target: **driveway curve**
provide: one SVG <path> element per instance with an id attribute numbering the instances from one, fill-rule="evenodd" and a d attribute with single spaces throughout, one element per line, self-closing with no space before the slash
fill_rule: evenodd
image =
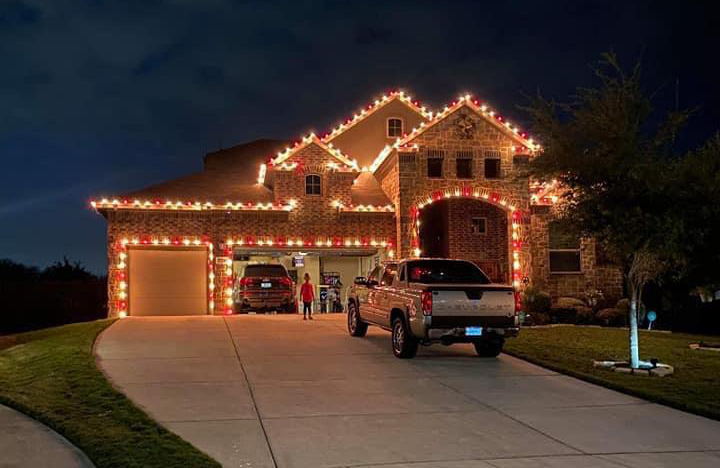
<path id="1" fill-rule="evenodd" d="M 398 360 L 391 355 L 388 333 L 371 328 L 366 338 L 349 338 L 342 315 L 320 315 L 313 321 L 303 321 L 296 315 L 246 316 L 168 317 L 128 318 L 117 322 L 102 334 L 96 348 L 98 363 L 114 385 L 165 426 L 228 467 L 277 468 L 363 467 L 368 468 L 491 468 L 550 467 L 597 468 L 677 466 L 699 468 L 720 466 L 720 422 L 670 409 L 570 378 L 502 354 L 498 359 L 478 359 L 470 345 L 422 348 L 414 360 Z"/>

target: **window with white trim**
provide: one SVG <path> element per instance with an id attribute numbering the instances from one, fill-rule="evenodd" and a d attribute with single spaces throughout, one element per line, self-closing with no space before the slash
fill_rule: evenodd
<path id="1" fill-rule="evenodd" d="M 391 138 L 401 137 L 403 134 L 403 120 L 399 118 L 389 118 L 387 121 L 387 137 L 393 137 Z"/>
<path id="2" fill-rule="evenodd" d="M 316 174 L 309 174 L 305 176 L 305 191 L 306 195 L 321 195 L 321 179 L 320 175 Z"/>
<path id="3" fill-rule="evenodd" d="M 580 241 L 580 238 L 565 227 L 563 222 L 557 221 L 549 222 L 548 228 L 549 232 L 549 265 L 550 273 L 581 273 Z"/>

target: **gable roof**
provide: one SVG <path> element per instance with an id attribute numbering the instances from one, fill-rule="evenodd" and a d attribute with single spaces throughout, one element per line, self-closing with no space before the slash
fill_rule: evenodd
<path id="1" fill-rule="evenodd" d="M 206 154 L 204 158 L 204 169 L 200 172 L 192 173 L 176 179 L 155 184 L 136 190 L 115 196 L 104 198 L 97 197 L 91 204 L 97 209 L 117 208 L 174 209 L 190 210 L 197 209 L 277 209 L 288 210 L 286 206 L 274 205 L 274 194 L 269 188 L 256 182 L 255 177 L 258 164 L 266 159 L 268 153 L 286 145 L 283 140 L 261 139 Z"/>
<path id="2" fill-rule="evenodd" d="M 390 103 L 396 101 L 402 102 L 406 106 L 420 115 L 428 119 L 432 118 L 432 112 L 427 110 L 425 107 L 420 105 L 419 101 L 413 101 L 411 97 L 402 91 L 393 91 L 372 102 L 326 134 L 322 136 L 322 140 L 326 142 L 330 142 L 343 133 L 353 127 Z"/>
<path id="3" fill-rule="evenodd" d="M 268 155 L 276 153 L 291 143 L 286 140 L 268 139 L 259 139 L 206 154 L 203 159 L 205 170 L 211 170 L 215 169 L 244 171 L 248 172 L 246 179 L 250 183 L 254 182 L 254 174 L 259 164 L 266 162 Z"/>
<path id="4" fill-rule="evenodd" d="M 439 123 L 463 107 L 467 107 L 480 116 L 497 129 L 508 136 L 530 152 L 535 153 L 541 150 L 541 146 L 519 129 L 487 106 L 470 95 L 464 95 L 451 103 L 435 114 L 433 118 L 427 123 L 422 123 L 416 128 L 402 138 L 400 138 L 392 145 L 386 146 L 378 155 L 370 166 L 370 171 L 374 172 L 394 149 L 413 148 L 412 141 L 430 128 Z"/>
<path id="5" fill-rule="evenodd" d="M 416 138 L 427 130 L 445 119 L 463 107 L 469 108 L 497 129 L 502 132 L 528 150 L 534 152 L 541 148 L 533 139 L 528 137 L 526 133 L 522 132 L 508 121 L 485 104 L 468 94 L 458 98 L 449 105 L 446 105 L 442 111 L 437 112 L 431 120 L 427 123 L 422 123 L 408 134 L 395 143 L 395 147 L 407 146 Z"/>
<path id="6" fill-rule="evenodd" d="M 355 170 L 359 170 L 358 164 L 356 160 L 352 160 L 331 144 L 333 143 L 326 143 L 313 133 L 298 141 L 291 147 L 284 148 L 285 150 L 278 152 L 276 157 L 271 159 L 267 164 L 269 168 L 278 166 L 295 154 L 305 148 L 313 144 L 318 146 L 336 159 L 341 163 L 351 169 Z"/>
<path id="7" fill-rule="evenodd" d="M 382 189 L 378 181 L 372 173 L 365 171 L 360 173 L 351 186 L 351 201 L 354 206 L 385 206 L 392 205 L 391 201 Z"/>
<path id="8" fill-rule="evenodd" d="M 136 200 L 153 200 L 191 202 L 211 203 L 215 205 L 230 203 L 269 203 L 274 201 L 273 192 L 262 184 L 244 182 L 242 179 L 247 175 L 244 171 L 211 169 L 191 174 L 172 180 L 152 185 L 117 197 L 121 199 Z"/>

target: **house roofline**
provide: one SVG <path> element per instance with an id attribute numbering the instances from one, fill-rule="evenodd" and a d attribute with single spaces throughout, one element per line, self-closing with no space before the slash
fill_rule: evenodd
<path id="1" fill-rule="evenodd" d="M 463 107 L 467 107 L 483 118 L 497 129 L 501 131 L 531 152 L 537 152 L 542 148 L 531 137 L 530 139 L 525 132 L 523 132 L 485 104 L 468 94 L 466 94 L 446 106 L 433 117 L 427 124 L 423 123 L 408 134 L 397 140 L 393 146 L 397 147 L 408 146 L 413 140 Z"/>
<path id="2" fill-rule="evenodd" d="M 403 91 L 392 91 L 370 103 L 352 116 L 347 118 L 344 122 L 322 136 L 321 139 L 326 142 L 330 142 L 369 117 L 392 102 L 399 101 L 415 112 L 419 115 L 427 119 L 432 119 L 432 112 L 421 106 L 419 101 L 415 101 L 407 94 Z"/>

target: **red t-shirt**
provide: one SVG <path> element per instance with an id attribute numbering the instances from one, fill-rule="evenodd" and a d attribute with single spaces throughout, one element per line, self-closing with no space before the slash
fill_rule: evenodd
<path id="1" fill-rule="evenodd" d="M 302 283 L 300 292 L 301 298 L 303 302 L 312 302 L 314 299 L 314 288 L 311 282 Z"/>

